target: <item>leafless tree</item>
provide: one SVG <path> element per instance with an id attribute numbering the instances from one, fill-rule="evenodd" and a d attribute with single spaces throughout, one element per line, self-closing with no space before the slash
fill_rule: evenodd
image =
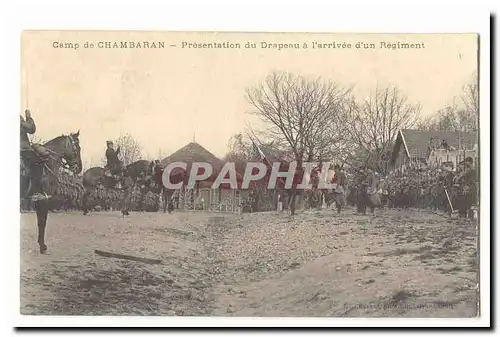
<path id="1" fill-rule="evenodd" d="M 228 146 L 228 152 L 225 157 L 226 160 L 254 161 L 260 158 L 260 155 L 252 143 L 254 141 L 266 155 L 276 159 L 284 159 L 289 157 L 287 151 L 280 147 L 275 141 L 258 138 L 253 131 L 251 135 L 240 133 L 235 134 L 229 139 Z"/>
<path id="2" fill-rule="evenodd" d="M 417 128 L 422 130 L 433 131 L 450 131 L 455 132 L 461 130 L 461 123 L 458 117 L 458 113 L 459 109 L 456 105 L 449 105 L 437 111 L 437 113 L 423 119 L 417 124 Z"/>
<path id="3" fill-rule="evenodd" d="M 478 130 L 479 122 L 479 93 L 478 80 L 477 73 L 474 73 L 471 78 L 468 84 L 463 87 L 463 92 L 460 98 L 463 107 L 457 111 L 457 115 L 459 119 L 461 126 L 461 131 L 473 131 Z"/>
<path id="4" fill-rule="evenodd" d="M 251 149 L 249 145 L 250 144 L 246 144 L 244 137 L 242 133 L 239 133 L 232 135 L 228 142 L 228 148 L 229 152 L 226 154 L 225 159 L 229 161 L 246 161 L 251 159 Z"/>
<path id="5" fill-rule="evenodd" d="M 400 129 L 411 128 L 417 124 L 421 108 L 419 104 L 414 104 L 410 103 L 405 95 L 395 86 L 390 86 L 383 89 L 377 87 L 374 92 L 361 102 L 351 100 L 348 109 L 343 110 L 347 113 L 343 118 L 345 122 L 345 127 L 349 134 L 352 141 L 356 146 L 355 153 L 363 153 L 371 158 L 366 158 L 366 161 L 376 165 L 381 165 L 391 148 Z"/>
<path id="6" fill-rule="evenodd" d="M 275 72 L 266 77 L 264 83 L 248 89 L 245 96 L 253 108 L 250 113 L 256 115 L 268 125 L 267 133 L 269 138 L 273 140 L 278 144 L 286 144 L 300 169 L 305 160 L 319 160 L 332 146 L 331 142 L 335 141 L 337 137 L 331 136 L 341 129 L 335 124 L 337 111 L 343 107 L 343 103 L 350 90 L 329 81 L 323 81 L 320 77 L 314 80 L 288 73 L 279 73 Z M 295 212 L 296 185 L 292 185 L 291 198 L 291 214 Z"/>
<path id="7" fill-rule="evenodd" d="M 438 130 L 437 123 L 437 114 L 434 114 L 429 116 L 423 117 L 421 117 L 419 121 L 416 123 L 415 128 L 419 130 L 426 131 L 436 131 Z"/>
<path id="8" fill-rule="evenodd" d="M 142 158 L 143 154 L 141 145 L 129 134 L 125 134 L 117 138 L 114 142 L 114 146 L 115 150 L 120 149 L 119 157 L 122 161 L 125 166 L 130 164 Z M 101 162 L 106 163 L 106 159 L 104 156 Z"/>
<path id="9" fill-rule="evenodd" d="M 251 160 L 251 149 L 249 145 L 245 143 L 244 137 L 242 133 L 237 133 L 230 138 L 228 144 L 228 153 L 225 155 L 224 160 L 230 162 L 234 162 L 237 172 L 244 173 L 246 163 Z"/>
<path id="10" fill-rule="evenodd" d="M 462 94 L 454 99 L 454 103 L 439 110 L 433 115 L 421 120 L 418 124 L 418 129 L 438 131 L 458 131 L 469 132 L 478 130 L 479 122 L 479 96 L 478 89 L 477 74 L 473 74 L 469 83 L 464 86 Z"/>

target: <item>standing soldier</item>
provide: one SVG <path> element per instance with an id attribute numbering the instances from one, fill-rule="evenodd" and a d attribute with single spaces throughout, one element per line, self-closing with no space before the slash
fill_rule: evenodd
<path id="1" fill-rule="evenodd" d="M 444 172 L 443 176 L 444 190 L 444 199 L 445 205 L 444 210 L 449 213 L 451 214 L 451 213 L 453 209 L 454 195 L 457 193 L 453 193 L 453 186 L 454 174 L 453 170 L 454 168 L 453 163 L 444 163 Z"/>
<path id="2" fill-rule="evenodd" d="M 345 173 L 341 169 L 340 165 L 337 164 L 334 166 L 335 174 L 332 182 L 337 184 L 337 185 L 334 191 L 334 199 L 336 204 L 337 212 L 338 213 L 340 213 L 343 206 L 345 206 L 345 190 L 347 186 L 346 185 L 346 177 Z"/>
<path id="3" fill-rule="evenodd" d="M 477 171 L 474 167 L 474 163 L 472 157 L 467 157 L 465 160 L 466 164 L 465 183 L 467 187 L 468 192 L 466 202 L 468 206 L 468 215 L 471 219 L 473 216 L 471 209 L 471 207 L 477 205 L 478 187 L 478 175 Z"/>
<path id="4" fill-rule="evenodd" d="M 368 196 L 367 191 L 368 193 L 367 175 L 364 167 L 360 167 L 356 175 L 355 181 L 356 187 L 356 200 L 357 212 L 362 214 L 366 214 L 366 209 L 368 200 Z"/>
<path id="5" fill-rule="evenodd" d="M 384 191 L 386 198 L 386 204 L 387 208 L 393 208 L 394 206 L 394 191 L 396 179 L 395 175 L 391 172 L 387 177 L 384 183 L 384 187 L 385 187 Z"/>
<path id="6" fill-rule="evenodd" d="M 375 211 L 375 207 L 381 207 L 381 202 L 380 197 L 378 191 L 379 187 L 378 180 L 378 176 L 373 167 L 368 167 L 366 176 L 367 192 L 367 204 L 370 208 L 373 215 Z"/>
<path id="7" fill-rule="evenodd" d="M 162 181 L 163 169 L 159 160 L 157 158 L 153 163 L 153 168 L 152 173 L 154 186 L 156 190 L 161 191 L 161 189 L 163 185 Z"/>
<path id="8" fill-rule="evenodd" d="M 460 216 L 472 218 L 472 214 L 471 207 L 476 204 L 477 190 L 477 173 L 473 166 L 473 160 L 471 157 L 467 157 L 463 163 L 463 170 L 457 178 L 458 192 L 457 190 L 458 198 L 458 204 L 459 212 Z"/>

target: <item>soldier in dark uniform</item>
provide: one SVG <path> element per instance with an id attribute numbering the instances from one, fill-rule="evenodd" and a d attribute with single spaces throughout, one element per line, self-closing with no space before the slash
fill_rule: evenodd
<path id="1" fill-rule="evenodd" d="M 453 190 L 453 182 L 454 178 L 453 165 L 452 163 L 444 163 L 443 168 L 443 174 L 442 178 L 443 188 L 443 211 L 451 213 L 452 209 L 450 207 L 450 201 L 453 204 L 454 195 Z M 449 202 L 448 200 L 449 197 Z"/>
<path id="2" fill-rule="evenodd" d="M 441 143 L 441 148 L 447 150 L 449 149 L 449 146 L 447 141 L 443 139 Z"/>
<path id="3" fill-rule="evenodd" d="M 356 202 L 357 212 L 362 214 L 366 214 L 366 211 L 368 199 L 368 188 L 367 173 L 365 167 L 361 167 L 358 171 L 356 175 L 355 181 L 356 189 Z"/>
<path id="4" fill-rule="evenodd" d="M 161 189 L 163 185 L 162 181 L 163 169 L 159 160 L 157 159 L 153 161 L 152 177 L 152 181 L 156 189 Z"/>
<path id="5" fill-rule="evenodd" d="M 477 205 L 477 198 L 479 189 L 478 188 L 478 175 L 477 171 L 474 167 L 474 163 L 472 157 L 468 157 L 465 159 L 466 169 L 464 180 L 466 187 L 466 191 L 468 192 L 466 202 L 468 214 L 469 218 L 473 217 L 472 210 L 471 212 L 471 207 Z"/>
<path id="6" fill-rule="evenodd" d="M 160 165 L 160 160 L 156 159 L 153 162 L 153 172 L 155 176 L 157 175 L 161 175 L 163 170 L 161 164 Z"/>
<path id="7" fill-rule="evenodd" d="M 477 172 L 473 166 L 473 160 L 471 157 L 467 157 L 463 163 L 463 169 L 456 178 L 455 183 L 456 188 L 457 186 L 457 207 L 459 211 L 459 215 L 462 217 L 472 217 L 471 207 L 476 204 L 477 194 Z"/>
<path id="8" fill-rule="evenodd" d="M 107 149 L 105 154 L 107 160 L 107 164 L 105 168 L 107 174 L 116 177 L 120 175 L 122 171 L 122 162 L 119 160 L 118 155 L 120 153 L 120 149 L 119 145 L 116 151 L 115 151 L 113 146 L 113 142 L 111 141 L 107 141 Z"/>
<path id="9" fill-rule="evenodd" d="M 48 158 L 49 154 L 46 148 L 39 144 L 31 144 L 27 134 L 34 134 L 36 130 L 36 126 L 29 110 L 25 110 L 25 119 L 20 115 L 20 153 L 22 162 L 28 171 L 28 175 L 30 179 L 31 185 L 27 192 L 27 196 L 31 196 L 32 201 L 44 200 L 50 198 L 50 195 L 43 193 L 42 181 L 43 171 L 43 163 Z"/>

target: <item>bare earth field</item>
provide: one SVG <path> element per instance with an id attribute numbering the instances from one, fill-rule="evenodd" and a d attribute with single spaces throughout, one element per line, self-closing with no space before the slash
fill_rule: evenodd
<path id="1" fill-rule="evenodd" d="M 220 213 L 180 212 L 169 215 L 161 213 L 134 213 L 123 219 L 119 212 L 97 212 L 85 217 L 79 212 L 49 214 L 46 241 L 49 247 L 49 255 L 39 255 L 36 239 L 36 215 L 32 213 L 21 214 L 21 313 L 28 315 L 134 315 L 223 316 L 408 317 L 473 317 L 477 315 L 477 252 L 476 223 L 468 220 L 451 219 L 442 215 L 420 211 L 383 210 L 373 216 L 358 216 L 349 209 L 338 215 L 329 210 L 303 212 L 293 217 L 273 212 L 237 215 Z M 161 260 L 162 264 L 155 265 L 94 255 L 95 249 Z"/>

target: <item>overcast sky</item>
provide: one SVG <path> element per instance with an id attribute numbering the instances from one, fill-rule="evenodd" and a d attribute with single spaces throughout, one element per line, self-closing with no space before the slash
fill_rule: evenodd
<path id="1" fill-rule="evenodd" d="M 356 95 L 364 97 L 377 86 L 396 85 L 408 96 L 410 102 L 421 103 L 423 115 L 429 115 L 453 101 L 477 68 L 477 35 L 436 35 L 324 34 L 191 33 L 107 32 L 24 32 L 22 46 L 22 111 L 29 106 L 37 125 L 37 135 L 47 141 L 59 135 L 79 130 L 84 166 L 99 164 L 108 139 L 115 139 L 121 134 L 130 133 L 142 146 L 147 155 L 157 157 L 159 153 L 169 154 L 190 142 L 196 135 L 196 141 L 217 156 L 226 154 L 228 141 L 232 134 L 245 130 L 245 122 L 255 123 L 255 118 L 245 113 L 251 109 L 245 98 L 245 88 L 260 83 L 271 71 L 287 71 L 311 77 L 320 76 L 349 86 L 354 85 Z M 160 41 L 165 43 L 165 49 L 116 49 L 98 48 L 98 42 Z M 241 49 L 205 49 L 181 48 L 183 41 L 190 43 L 213 42 L 241 43 Z M 259 48 L 261 41 L 281 43 L 308 43 L 309 48 L 279 50 Z M 393 43 L 423 43 L 425 47 L 420 49 L 393 49 L 381 48 L 381 41 Z M 331 43 L 351 43 L 351 49 L 312 49 L 312 42 Z M 53 43 L 58 42 L 79 42 L 80 49 L 54 48 Z M 355 49 L 355 43 L 360 42 L 375 43 L 376 49 Z M 245 42 L 255 42 L 258 48 L 244 49 Z M 86 41 L 96 44 L 94 48 L 83 48 Z"/>

